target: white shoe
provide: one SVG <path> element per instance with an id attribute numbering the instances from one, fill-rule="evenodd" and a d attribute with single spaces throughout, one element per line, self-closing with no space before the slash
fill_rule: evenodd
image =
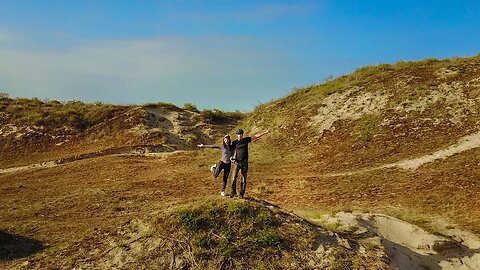
<path id="1" fill-rule="evenodd" d="M 221 197 L 222 196 L 226 196 L 226 194 L 223 190 L 222 192 L 220 192 Z"/>
<path id="2" fill-rule="evenodd" d="M 215 165 L 211 166 L 210 171 L 213 173 L 215 170 L 217 166 L 217 164 L 213 164 Z"/>

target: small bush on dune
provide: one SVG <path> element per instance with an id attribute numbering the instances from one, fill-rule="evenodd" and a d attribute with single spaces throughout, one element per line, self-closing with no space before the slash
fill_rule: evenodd
<path id="1" fill-rule="evenodd" d="M 186 103 L 183 105 L 183 109 L 187 111 L 189 111 L 199 113 L 199 111 L 195 104 L 191 103 Z"/>
<path id="2" fill-rule="evenodd" d="M 230 122 L 233 120 L 239 120 L 243 118 L 244 114 L 238 111 L 232 112 L 224 112 L 220 110 L 216 109 L 205 109 L 201 111 L 201 114 L 208 120 L 213 123 L 221 124 Z"/>
<path id="3" fill-rule="evenodd" d="M 210 248 L 214 245 L 214 241 L 207 236 L 203 235 L 202 235 L 195 237 L 195 238 L 193 242 L 194 246 L 201 248 L 205 248 L 206 249 Z"/>
<path id="4" fill-rule="evenodd" d="M 265 256 L 276 256 L 278 250 L 284 247 L 285 240 L 281 235 L 279 229 L 280 224 L 272 214 L 266 209 L 253 207 L 246 202 L 236 201 L 231 201 L 221 205 L 213 204 L 208 204 L 196 209 L 188 209 L 177 211 L 177 221 L 181 228 L 188 232 L 189 241 L 192 243 L 194 256 L 200 261 L 207 263 L 209 254 L 210 257 L 216 255 L 221 256 L 221 260 L 227 260 L 239 258 L 260 252 Z"/>
<path id="5" fill-rule="evenodd" d="M 365 114 L 358 120 L 357 124 L 354 129 L 354 136 L 357 140 L 365 143 L 371 141 L 376 132 L 379 127 L 379 121 L 378 117 L 369 114 Z"/>
<path id="6" fill-rule="evenodd" d="M 376 74 L 379 73 L 379 70 L 378 66 L 374 65 L 368 65 L 370 66 L 366 66 L 356 69 L 350 76 L 356 79 L 356 80 L 366 78 Z"/>
<path id="7" fill-rule="evenodd" d="M 198 213 L 195 212 L 191 210 L 183 210 L 178 213 L 180 223 L 182 227 L 189 231 L 195 231 L 201 228 L 202 220 Z"/>
<path id="8" fill-rule="evenodd" d="M 158 102 L 156 103 L 147 103 L 143 105 L 142 106 L 142 107 L 147 108 L 162 108 L 169 109 L 177 111 L 180 110 L 175 104 L 171 103 L 162 102 Z"/>
<path id="9" fill-rule="evenodd" d="M 240 202 L 232 202 L 228 204 L 227 205 L 227 210 L 226 208 L 227 213 L 234 215 L 243 215 L 247 213 L 249 209 L 247 204 Z"/>
<path id="10" fill-rule="evenodd" d="M 277 232 L 271 229 L 267 229 L 259 232 L 258 231 L 256 243 L 263 247 L 277 248 L 281 247 L 282 238 L 280 236 Z"/>
<path id="11" fill-rule="evenodd" d="M 255 223 L 262 226 L 271 226 L 275 224 L 276 222 L 276 220 L 274 216 L 269 212 L 265 211 L 262 211 L 258 213 L 255 219 Z"/>

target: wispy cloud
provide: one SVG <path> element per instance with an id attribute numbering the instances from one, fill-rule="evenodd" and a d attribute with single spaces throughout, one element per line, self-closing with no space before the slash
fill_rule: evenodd
<path id="1" fill-rule="evenodd" d="M 103 100 L 111 102 L 146 102 L 154 99 L 179 103 L 191 101 L 200 103 L 218 99 L 219 107 L 222 107 L 221 100 L 227 100 L 233 91 L 258 91 L 253 87 L 247 87 L 254 81 L 246 81 L 250 78 L 255 78 L 267 66 L 273 66 L 275 57 L 272 52 L 261 48 L 254 40 L 246 37 L 205 37 L 192 39 L 178 38 L 168 38 L 125 40 L 95 42 L 66 50 L 29 50 L 0 46 L 0 89 L 19 96 L 33 96 L 64 99 Z M 219 93 L 217 89 L 224 89 L 230 92 Z"/>

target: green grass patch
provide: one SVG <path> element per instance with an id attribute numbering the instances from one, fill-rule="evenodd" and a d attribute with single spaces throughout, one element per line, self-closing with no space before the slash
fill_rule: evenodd
<path id="1" fill-rule="evenodd" d="M 200 229 L 203 222 L 203 220 L 200 214 L 195 211 L 191 210 L 183 210 L 179 212 L 178 211 L 178 216 L 180 225 L 185 229 L 189 231 L 196 231 Z"/>
<path id="2" fill-rule="evenodd" d="M 172 103 L 162 102 L 159 102 L 155 103 L 147 103 L 142 105 L 142 107 L 147 108 L 161 108 L 168 109 L 176 111 L 181 110 L 181 109 L 176 106 L 176 105 Z"/>
<path id="3" fill-rule="evenodd" d="M 233 121 L 237 121 L 243 119 L 244 115 L 244 114 L 238 111 L 232 112 L 225 112 L 221 110 L 217 109 L 205 109 L 201 111 L 201 114 L 208 120 L 213 123 L 219 124 L 226 123 Z"/>
<path id="4" fill-rule="evenodd" d="M 277 219 L 271 214 L 271 212 L 263 210 L 264 211 L 261 211 L 256 215 L 255 222 L 257 225 L 264 226 L 272 226 L 276 224 L 277 223 Z"/>
<path id="5" fill-rule="evenodd" d="M 353 134 L 356 140 L 364 143 L 369 142 L 373 140 L 374 136 L 378 131 L 379 130 L 380 120 L 377 116 L 369 114 L 364 114 L 357 122 L 356 126 L 354 128 Z"/>
<path id="6" fill-rule="evenodd" d="M 199 113 L 199 111 L 195 104 L 191 103 L 186 103 L 183 105 L 183 109 L 187 111 L 189 111 Z"/>
<path id="7" fill-rule="evenodd" d="M 274 255 L 278 250 L 284 248 L 285 241 L 280 231 L 281 221 L 274 216 L 269 210 L 263 207 L 253 206 L 246 202 L 233 200 L 228 202 L 211 202 L 195 208 L 189 209 L 183 209 L 176 212 L 177 224 L 179 224 L 180 229 L 186 231 L 193 248 L 193 253 L 199 261 L 205 261 L 205 256 L 213 254 L 218 254 L 224 259 L 230 259 L 241 258 L 247 254 L 260 252 L 264 254 Z"/>
<path id="8" fill-rule="evenodd" d="M 199 235 L 201 236 L 196 236 L 193 241 L 194 246 L 197 247 L 201 248 L 208 249 L 214 246 L 215 244 L 213 240 L 209 237 L 204 235 Z"/>
<path id="9" fill-rule="evenodd" d="M 266 229 L 257 233 L 256 238 L 256 243 L 262 247 L 276 248 L 280 248 L 282 245 L 282 237 L 280 236 L 278 231 L 271 229 Z"/>
<path id="10" fill-rule="evenodd" d="M 235 216 L 240 215 L 244 215 L 248 213 L 249 208 L 247 204 L 243 202 L 231 202 L 227 204 L 227 210 L 226 208 L 227 213 L 228 213 Z"/>

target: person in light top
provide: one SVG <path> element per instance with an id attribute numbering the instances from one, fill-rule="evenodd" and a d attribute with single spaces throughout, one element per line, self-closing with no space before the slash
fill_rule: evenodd
<path id="1" fill-rule="evenodd" d="M 230 173 L 231 169 L 231 159 L 233 151 L 233 147 L 231 141 L 230 135 L 226 134 L 224 137 L 221 145 L 210 145 L 198 144 L 197 147 L 202 148 L 211 148 L 220 149 L 222 153 L 220 161 L 213 165 L 210 169 L 213 174 L 214 178 L 217 178 L 223 169 L 223 182 L 221 192 L 220 191 L 221 196 L 226 196 L 226 188 L 228 177 Z"/>

